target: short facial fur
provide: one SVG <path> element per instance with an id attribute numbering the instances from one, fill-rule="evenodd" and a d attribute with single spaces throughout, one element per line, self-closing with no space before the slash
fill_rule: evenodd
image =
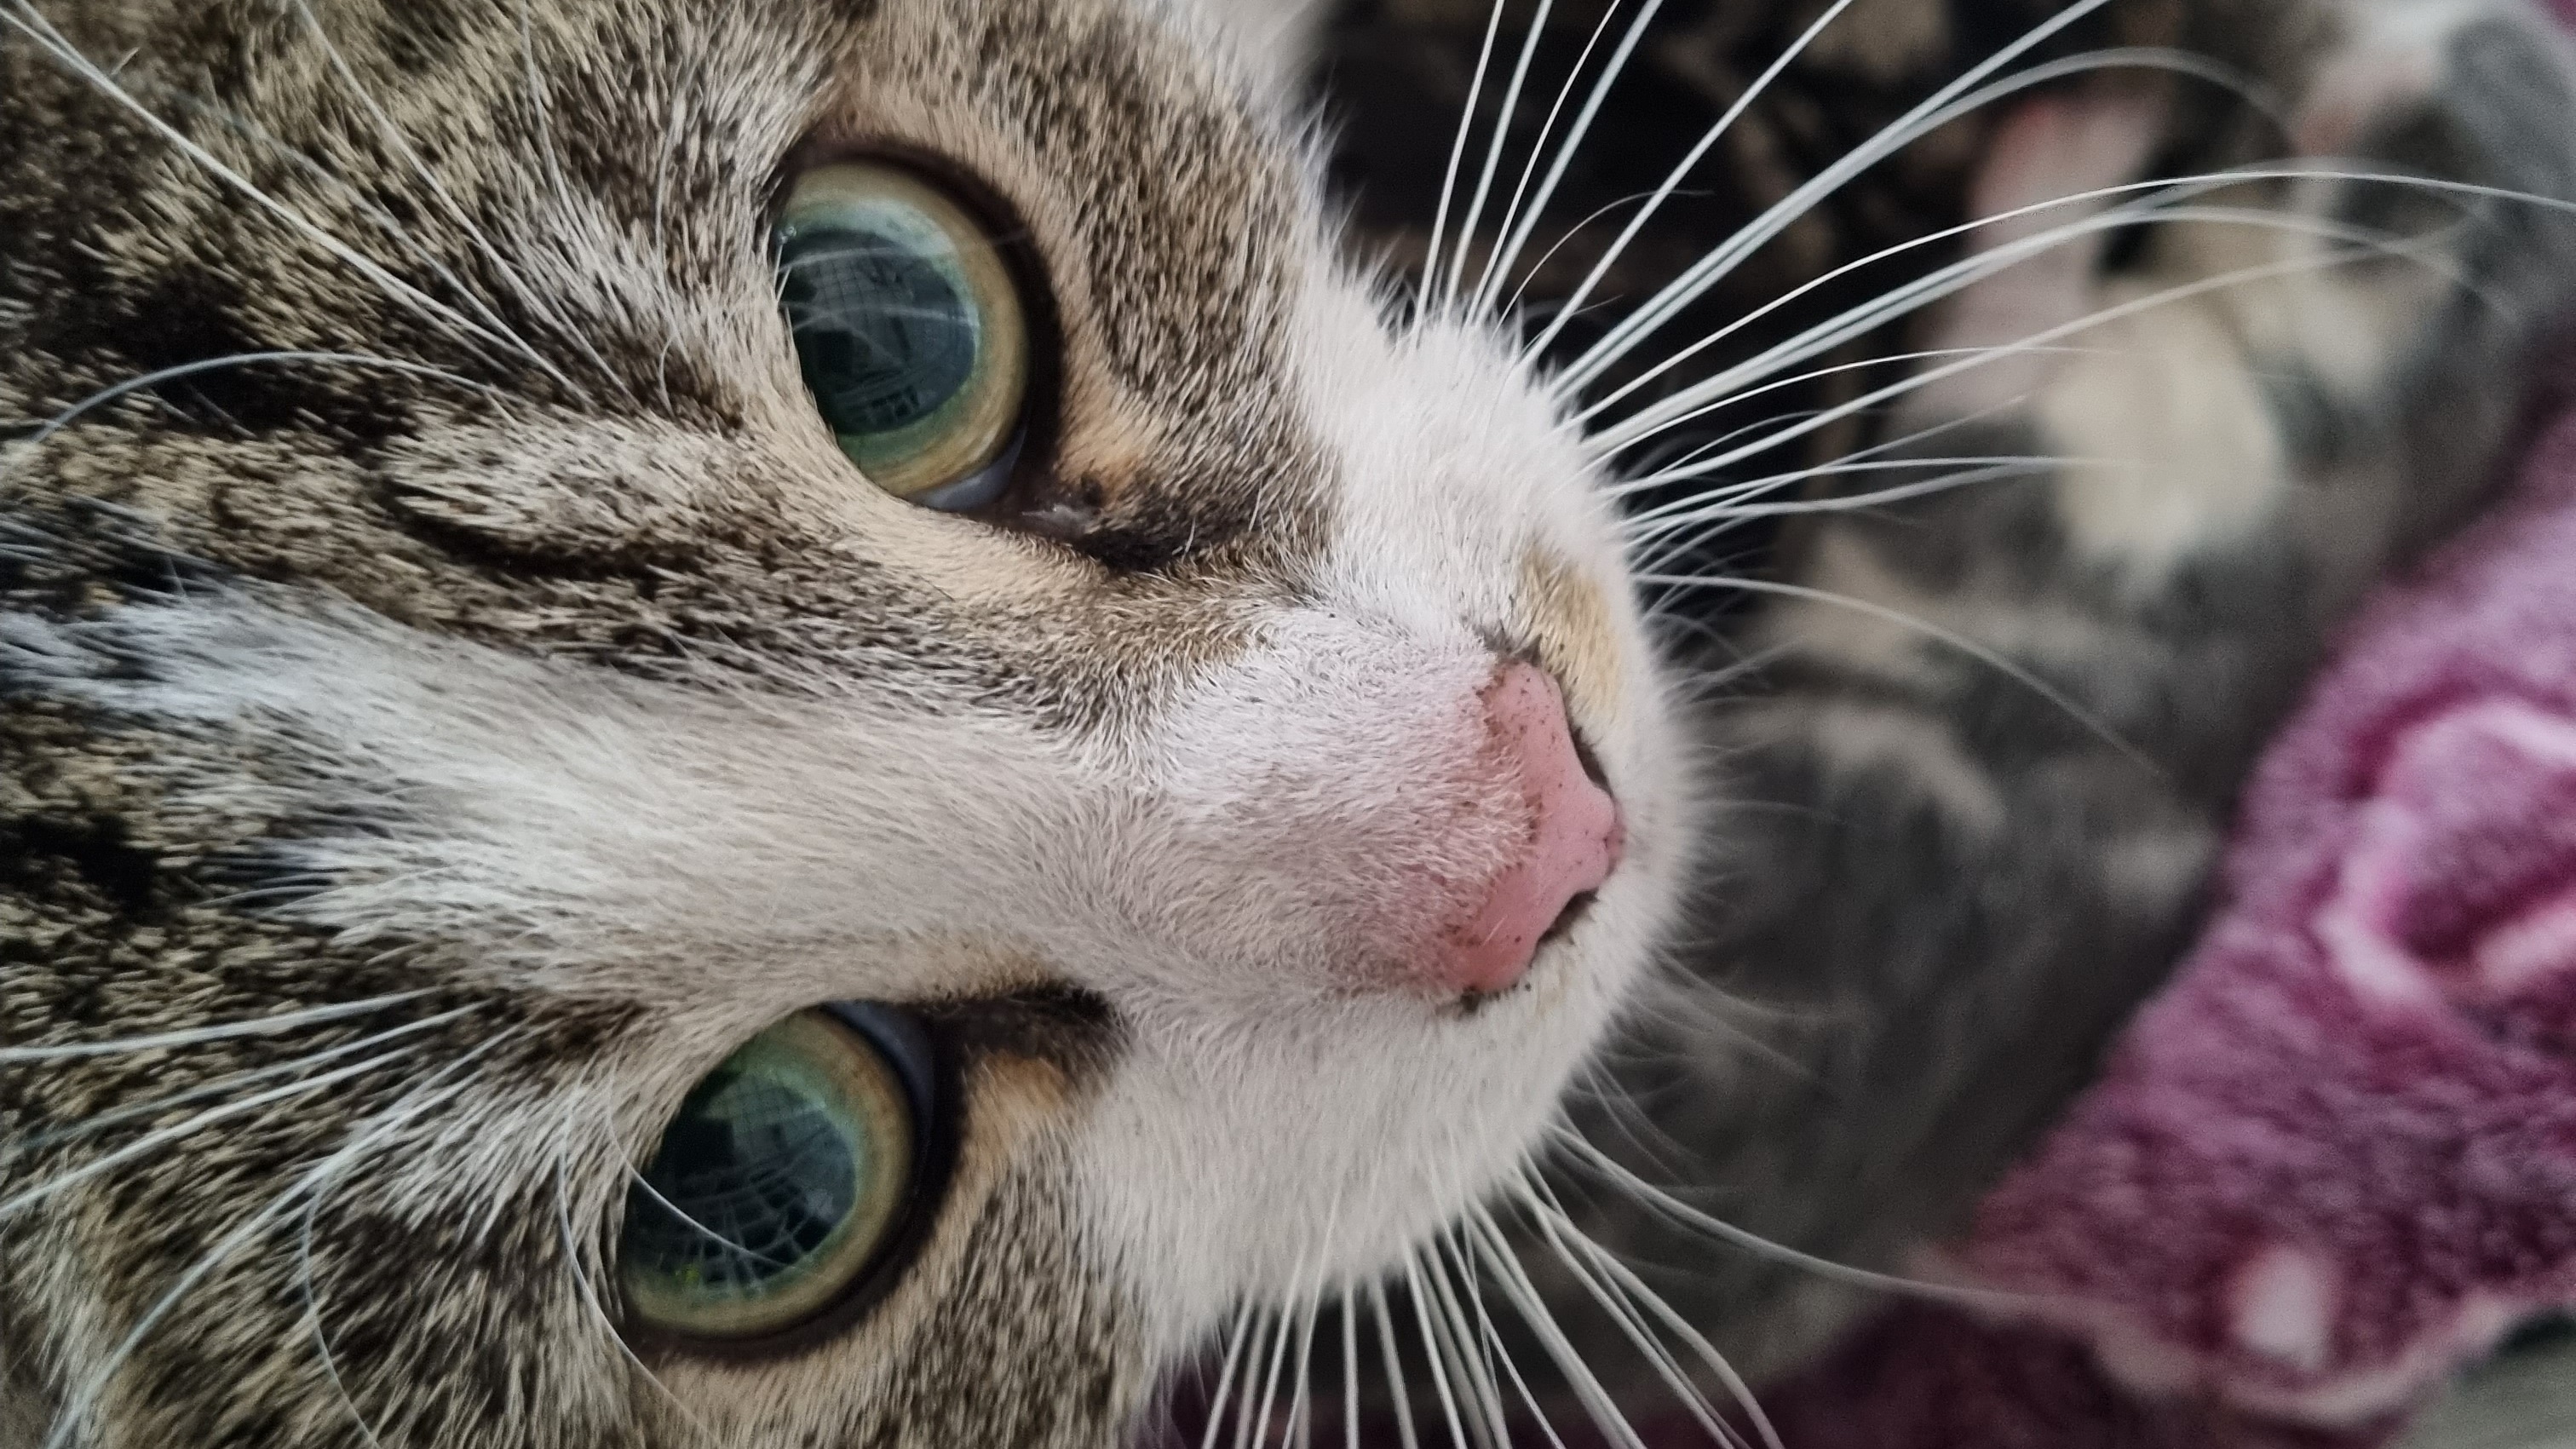
<path id="1" fill-rule="evenodd" d="M 1378 1269 L 1517 1164 L 1646 956 L 1683 863 L 1680 762 L 1586 454 L 1498 339 L 1446 324 L 1403 329 L 1335 255 L 1292 119 L 1195 14 L 1134 0 L 755 0 L 715 8 L 657 0 L 217 0 L 0 9 L 0 383 L 8 873 L 0 903 L 0 1350 L 19 1441 L 107 1446 L 1100 1444 L 1146 1401 L 1161 1367 L 1232 1309 Z M 951 1186 L 909 1269 L 859 1321 L 788 1354 L 725 1360 L 628 1341 L 608 1260 L 629 1171 L 692 1082 L 781 1014 L 843 997 L 915 1005 L 956 1044 L 964 1121 Z M 887 153 L 963 179 L 1022 234 L 1052 314 L 1046 512 L 1014 528 L 917 509 L 875 489 L 834 450 L 797 378 L 764 242 L 781 178 L 805 157 Z M 1491 874 L 1527 823 L 1483 743 L 1474 701 L 1506 657 L 1542 664 L 1626 817 L 1627 862 L 1516 992 L 1477 1002 L 1424 990 L 1406 964 L 1461 882 Z"/>

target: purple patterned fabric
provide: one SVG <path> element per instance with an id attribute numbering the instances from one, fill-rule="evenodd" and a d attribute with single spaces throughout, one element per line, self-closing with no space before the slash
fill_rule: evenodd
<path id="1" fill-rule="evenodd" d="M 2213 924 L 2168 991 L 2136 1020 L 2097 1086 L 1984 1204 L 1969 1235 L 1929 1266 L 1945 1279 L 2016 1295 L 2018 1306 L 1989 1313 L 1909 1306 L 1876 1323 L 1779 1398 L 1781 1425 L 1796 1449 L 2110 1449 L 2313 1449 L 2380 1444 L 2450 1375 L 2531 1314 L 2576 1306 L 2576 412 L 2539 438 L 2512 499 L 2378 599 L 2250 784 Z"/>

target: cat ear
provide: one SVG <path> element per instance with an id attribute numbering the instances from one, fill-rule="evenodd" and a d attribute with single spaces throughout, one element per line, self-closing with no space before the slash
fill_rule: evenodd
<path id="1" fill-rule="evenodd" d="M 1260 80 L 1282 92 L 1298 87 L 1318 52 L 1324 28 L 1334 8 L 1334 0 L 1190 0 L 1214 21 Z"/>

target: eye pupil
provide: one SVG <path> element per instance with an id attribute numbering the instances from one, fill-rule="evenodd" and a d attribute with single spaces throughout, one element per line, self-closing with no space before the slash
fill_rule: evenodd
<path id="1" fill-rule="evenodd" d="M 884 433 L 918 424 L 950 401 L 973 378 L 982 333 L 974 307 L 937 264 L 904 240 L 878 232 L 856 230 L 789 239 L 783 244 L 784 300 L 798 340 L 804 377 L 826 419 L 843 435 Z"/>
<path id="2" fill-rule="evenodd" d="M 932 1093 L 927 1044 L 917 1025 L 884 1008 L 846 1003 L 797 1013 L 744 1045 L 689 1091 L 628 1193 L 618 1264 L 628 1306 L 641 1326 L 695 1339 L 753 1341 L 791 1330 L 847 1298 L 897 1240 L 920 1182 L 924 1118 Z"/>
<path id="3" fill-rule="evenodd" d="M 694 1092 L 666 1132 L 662 1150 L 646 1174 L 627 1253 L 631 1267 L 692 1281 L 706 1292 L 754 1293 L 811 1257 L 853 1212 L 876 1165 L 864 1161 L 864 1147 L 835 1124 L 823 1102 L 792 1084 L 729 1065 Z"/>
<path id="4" fill-rule="evenodd" d="M 1031 368 L 1029 327 L 1015 271 L 991 232 L 938 187 L 899 169 L 869 161 L 818 166 L 795 180 L 774 233 L 779 295 L 805 386 L 844 454 L 880 489 L 927 507 L 962 512 L 989 504 L 1008 490 L 1022 435 Z"/>

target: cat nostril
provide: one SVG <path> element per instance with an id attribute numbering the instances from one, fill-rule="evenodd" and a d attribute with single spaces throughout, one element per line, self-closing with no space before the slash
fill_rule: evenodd
<path id="1" fill-rule="evenodd" d="M 1576 743 L 1556 680 L 1532 665 L 1516 663 L 1506 666 L 1482 694 L 1484 718 L 1493 746 L 1517 779 L 1527 805 L 1530 832 L 1522 853 L 1488 883 L 1471 911 L 1446 933 L 1435 974 L 1438 984 L 1464 993 L 1489 994 L 1509 989 L 1526 974 L 1541 944 L 1570 920 L 1617 868 L 1624 846 L 1624 828 L 1617 804 L 1595 779 Z"/>

